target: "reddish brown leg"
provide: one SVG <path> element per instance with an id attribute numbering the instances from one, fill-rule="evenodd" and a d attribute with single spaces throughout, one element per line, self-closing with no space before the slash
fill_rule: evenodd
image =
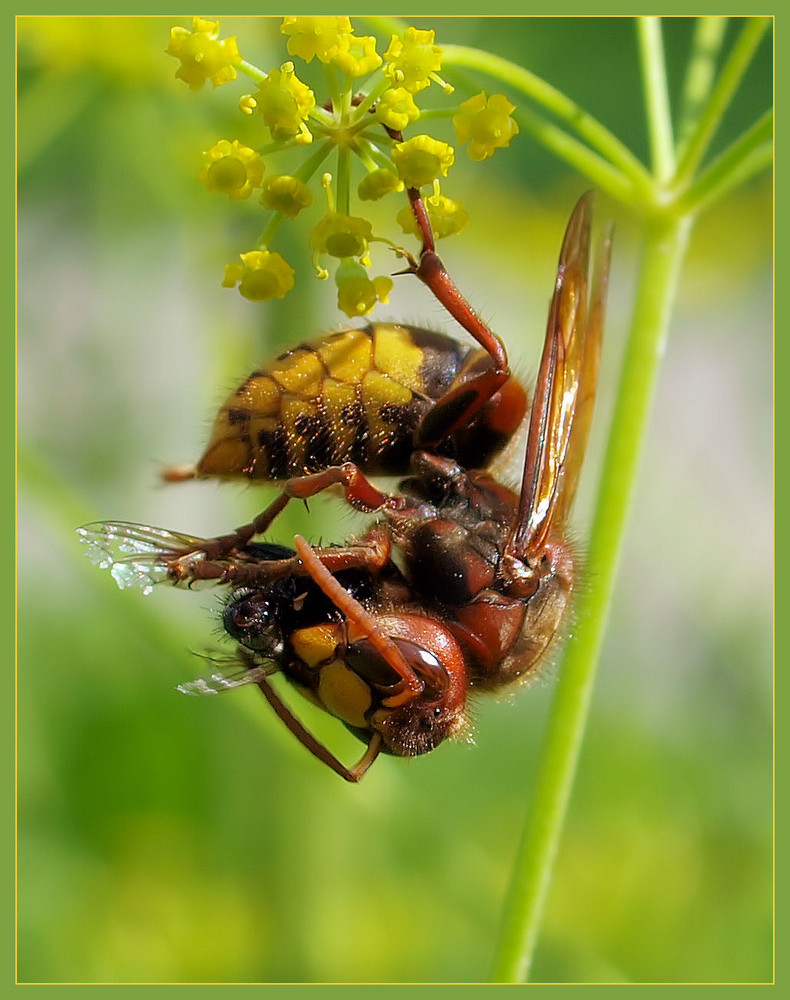
<path id="1" fill-rule="evenodd" d="M 168 559 L 170 580 L 174 584 L 191 584 L 203 581 L 213 581 L 221 585 L 254 587 L 267 585 L 290 575 L 308 575 L 299 556 L 283 559 L 267 559 L 242 551 L 209 558 L 201 558 L 201 550 L 192 550 L 186 554 Z M 385 568 L 390 556 L 392 539 L 389 528 L 385 523 L 377 523 L 351 545 L 312 549 L 316 556 L 330 573 L 357 568 L 366 570 L 374 575 Z"/>
<path id="2" fill-rule="evenodd" d="M 435 243 L 426 207 L 418 188 L 408 188 L 407 193 L 414 218 L 422 239 L 422 247 L 418 261 L 405 250 L 396 251 L 406 260 L 408 266 L 403 273 L 411 273 L 419 278 L 460 325 L 487 351 L 493 362 L 494 369 L 481 373 L 450 392 L 437 402 L 418 429 L 416 443 L 418 447 L 430 448 L 468 422 L 496 393 L 510 377 L 509 364 L 504 344 L 475 311 L 454 283 L 435 251 Z M 403 141 L 402 133 L 387 129 L 388 133 L 397 141 Z"/>
<path id="3" fill-rule="evenodd" d="M 277 715 L 308 751 L 332 770 L 346 780 L 353 783 L 358 783 L 379 754 L 381 748 L 382 738 L 380 733 L 375 731 L 365 752 L 356 765 L 349 769 L 304 727 L 280 698 L 265 675 L 261 674 L 256 680 L 257 685 Z M 257 664 L 254 658 L 244 647 L 239 647 L 239 653 L 242 660 L 248 668 L 255 668 Z"/>
<path id="4" fill-rule="evenodd" d="M 370 512 L 384 508 L 395 511 L 402 509 L 412 503 L 407 498 L 382 492 L 369 482 L 357 466 L 352 463 L 345 463 L 314 474 L 285 481 L 282 493 L 260 514 L 251 522 L 238 528 L 234 532 L 201 542 L 200 547 L 185 554 L 195 551 L 204 553 L 209 561 L 218 563 L 226 559 L 231 554 L 244 548 L 254 536 L 264 533 L 292 499 L 306 500 L 336 485 L 343 487 L 346 501 L 357 510 Z M 216 574 L 209 572 L 203 578 L 215 578 Z"/>

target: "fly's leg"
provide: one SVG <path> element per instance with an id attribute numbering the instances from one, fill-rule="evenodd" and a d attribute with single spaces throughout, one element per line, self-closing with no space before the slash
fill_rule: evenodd
<path id="1" fill-rule="evenodd" d="M 321 472 L 288 480 L 284 485 L 282 493 L 260 514 L 251 522 L 238 528 L 233 532 L 204 542 L 200 549 L 210 559 L 223 559 L 233 552 L 243 549 L 255 535 L 264 533 L 292 499 L 306 500 L 334 486 L 342 486 L 346 501 L 355 509 L 367 513 L 379 510 L 398 511 L 409 505 L 410 501 L 406 498 L 382 492 L 369 482 L 358 467 L 351 462 L 338 466 L 333 466 Z"/>
<path id="2" fill-rule="evenodd" d="M 266 560 L 241 554 L 224 559 L 198 563 L 201 579 L 215 579 L 222 584 L 250 587 L 263 586 L 285 577 L 311 575 L 298 555 L 286 559 Z M 356 541 L 347 545 L 311 549 L 317 559 L 331 574 L 350 569 L 360 569 L 368 571 L 374 576 L 382 571 L 389 561 L 392 540 L 389 528 L 385 523 L 376 523 Z"/>
<path id="3" fill-rule="evenodd" d="M 230 533 L 210 539 L 202 539 L 199 546 L 176 555 L 168 560 L 170 579 L 175 583 L 188 583 L 213 580 L 220 584 L 246 585 L 251 586 L 275 580 L 291 574 L 305 575 L 299 558 L 263 559 L 245 549 L 253 537 L 266 531 L 292 498 L 306 500 L 334 486 L 342 487 L 347 502 L 356 509 L 365 512 L 381 510 L 396 514 L 418 503 L 406 497 L 384 493 L 370 483 L 355 464 L 346 463 L 311 475 L 288 480 L 279 496 L 252 521 Z M 391 543 L 389 531 L 385 525 L 374 525 L 360 541 L 352 546 L 332 547 L 319 551 L 319 557 L 330 573 L 356 567 L 367 569 L 374 573 L 381 570 L 389 558 Z"/>
<path id="4" fill-rule="evenodd" d="M 281 699 L 265 674 L 260 673 L 256 680 L 256 684 L 279 718 L 310 753 L 347 781 L 353 783 L 359 782 L 379 754 L 382 742 L 381 733 L 374 732 L 367 748 L 357 764 L 350 768 L 346 767 L 332 752 L 306 729 Z M 246 666 L 250 669 L 257 668 L 257 662 L 250 652 L 243 647 L 239 647 L 239 655 Z"/>
<path id="5" fill-rule="evenodd" d="M 353 508 L 367 513 L 385 508 L 395 510 L 407 506 L 405 498 L 384 493 L 367 480 L 359 468 L 352 463 L 345 463 L 314 474 L 287 480 L 279 496 L 253 520 L 230 533 L 210 539 L 202 539 L 199 546 L 182 554 L 182 558 L 197 552 L 202 553 L 209 562 L 220 562 L 243 549 L 256 535 L 263 534 L 271 525 L 292 499 L 306 500 L 336 485 L 342 486 L 347 501 Z M 214 578 L 210 575 L 202 578 Z"/>
<path id="6" fill-rule="evenodd" d="M 455 284 L 435 250 L 435 242 L 427 210 L 419 188 L 408 188 L 407 193 L 412 212 L 422 240 L 422 248 L 418 260 L 405 250 L 397 250 L 398 255 L 405 259 L 407 266 L 403 272 L 413 274 L 420 279 L 450 314 L 490 355 L 493 367 L 476 375 L 445 394 L 426 415 L 417 430 L 415 443 L 418 448 L 431 448 L 469 422 L 490 399 L 504 386 L 511 376 L 507 354 L 503 343 L 481 318 Z M 387 129 L 391 137 L 400 142 L 404 139 L 399 131 Z"/>

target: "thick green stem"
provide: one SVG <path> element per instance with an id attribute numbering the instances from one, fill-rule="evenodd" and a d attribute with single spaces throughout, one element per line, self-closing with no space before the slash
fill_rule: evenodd
<path id="1" fill-rule="evenodd" d="M 598 656 L 604 634 L 617 567 L 676 288 L 691 225 L 690 217 L 655 222 L 646 234 L 637 299 L 599 490 L 589 550 L 589 572 L 596 586 L 581 590 L 577 606 L 577 628 L 566 650 L 540 765 L 531 811 L 515 869 L 493 974 L 495 982 L 524 982 L 528 976 L 557 852 L 588 713 Z"/>

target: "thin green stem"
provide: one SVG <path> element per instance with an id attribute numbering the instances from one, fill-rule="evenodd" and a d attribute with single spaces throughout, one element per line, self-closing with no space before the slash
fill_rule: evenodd
<path id="1" fill-rule="evenodd" d="M 362 157 L 368 158 L 380 167 L 389 170 L 395 174 L 395 170 L 391 158 L 375 143 L 367 136 L 357 138 L 356 145 L 359 150 Z"/>
<path id="2" fill-rule="evenodd" d="M 352 121 L 355 124 L 365 119 L 369 110 L 373 105 L 386 91 L 391 85 L 391 81 L 382 75 L 379 80 L 375 82 L 366 96 L 354 110 Z"/>
<path id="3" fill-rule="evenodd" d="M 443 47 L 443 67 L 459 66 L 482 72 L 523 93 L 562 120 L 634 184 L 638 188 L 650 188 L 651 180 L 646 169 L 628 148 L 592 116 L 547 82 L 520 66 L 500 57 L 469 47 L 449 45 Z"/>
<path id="4" fill-rule="evenodd" d="M 342 91 L 338 83 L 337 76 L 332 66 L 324 63 L 322 65 L 327 86 L 334 111 L 336 114 L 340 114 L 342 109 L 343 97 Z"/>
<path id="5" fill-rule="evenodd" d="M 615 199 L 632 206 L 640 204 L 643 198 L 628 177 L 624 176 L 619 169 L 560 128 L 528 109 L 522 108 L 515 112 L 514 117 L 521 129 L 527 132 L 548 149 L 573 166 L 586 176 L 599 188 Z"/>
<path id="6" fill-rule="evenodd" d="M 337 195 L 337 211 L 346 215 L 349 213 L 350 201 L 350 151 L 347 145 L 338 146 L 338 172 L 336 185 Z"/>
<path id="7" fill-rule="evenodd" d="M 493 974 L 494 982 L 525 982 L 530 969 L 588 715 L 598 655 L 602 643 L 624 534 L 677 282 L 686 249 L 692 219 L 685 217 L 654 225 L 647 233 L 641 268 L 636 306 L 601 478 L 589 550 L 589 572 L 596 585 L 580 592 L 577 608 L 578 627 L 566 650 L 539 769 L 531 810 L 514 873 Z"/>
<path id="8" fill-rule="evenodd" d="M 698 212 L 725 193 L 773 163 L 773 113 L 770 109 L 762 118 L 743 134 L 694 181 L 678 202 L 678 210 Z"/>
<path id="9" fill-rule="evenodd" d="M 681 100 L 681 109 L 679 119 L 677 153 L 680 154 L 690 135 L 698 123 L 702 109 L 709 96 L 714 80 L 717 60 L 722 46 L 728 22 L 728 17 L 714 16 L 702 16 L 697 18 L 692 43 L 692 51 L 686 72 Z"/>
<path id="10" fill-rule="evenodd" d="M 240 60 L 234 64 L 234 68 L 242 72 L 256 82 L 261 83 L 267 79 L 268 74 L 252 64 L 244 60 Z"/>
<path id="11" fill-rule="evenodd" d="M 678 187 L 689 183 L 708 150 L 711 141 L 751 61 L 764 34 L 771 22 L 770 17 L 756 17 L 747 21 L 725 65 L 701 115 L 696 129 L 689 138 L 678 166 L 675 180 Z"/>
<path id="12" fill-rule="evenodd" d="M 647 119 L 648 131 L 654 178 L 663 186 L 669 181 L 674 171 L 675 161 L 671 117 L 667 87 L 666 69 L 660 19 L 656 17 L 639 17 L 636 22 Z"/>
<path id="13" fill-rule="evenodd" d="M 335 146 L 331 141 L 324 141 L 313 153 L 293 174 L 306 183 L 318 169 Z M 264 218 L 263 229 L 255 245 L 258 250 L 270 246 L 276 233 L 287 217 L 280 212 L 275 210 L 270 210 Z"/>

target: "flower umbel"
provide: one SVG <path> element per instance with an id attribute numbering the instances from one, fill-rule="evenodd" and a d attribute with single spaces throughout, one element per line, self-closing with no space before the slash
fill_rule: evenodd
<path id="1" fill-rule="evenodd" d="M 418 104 L 433 82 L 447 95 L 453 90 L 439 75 L 443 54 L 433 31 L 410 27 L 390 39 L 383 60 L 373 36 L 356 36 L 348 16 L 285 16 L 279 25 L 291 59 L 320 64 L 328 93 L 318 96 L 300 77 L 301 71 L 289 60 L 267 71 L 240 57 L 235 38 L 220 39 L 220 23 L 197 17 L 190 28 L 173 27 L 167 52 L 181 61 L 176 75 L 196 91 L 209 79 L 215 87 L 243 72 L 254 84 L 238 101 L 239 112 L 247 118 L 242 140 L 221 139 L 205 153 L 199 177 L 206 188 L 241 202 L 260 189 L 261 224 L 252 248 L 226 267 L 223 283 L 255 302 L 284 296 L 294 286 L 294 269 L 271 248 L 281 226 L 310 213 L 319 177 L 329 206 L 321 218 L 309 220 L 309 246 L 318 276 L 325 279 L 335 269 L 339 307 L 349 316 L 367 315 L 378 302 L 386 302 L 393 283 L 386 276 L 370 277 L 371 245 L 381 241 L 398 250 L 376 222 L 377 231 L 356 204 L 377 201 L 401 191 L 406 205 L 390 217 L 408 234 L 415 234 L 426 249 L 435 240 L 461 231 L 469 217 L 459 203 L 439 192 L 438 179 L 446 177 L 456 155 L 452 146 L 423 129 L 417 137 L 404 134 L 418 121 L 443 124 L 445 135 L 452 117 L 460 142 L 467 143 L 471 159 L 483 160 L 508 143 L 518 130 L 510 115 L 514 108 L 504 96 L 482 94 L 454 106 L 432 106 L 426 115 Z M 433 184 L 433 193 L 423 199 L 419 190 Z M 285 162 L 272 167 L 271 158 L 283 154 Z"/>

